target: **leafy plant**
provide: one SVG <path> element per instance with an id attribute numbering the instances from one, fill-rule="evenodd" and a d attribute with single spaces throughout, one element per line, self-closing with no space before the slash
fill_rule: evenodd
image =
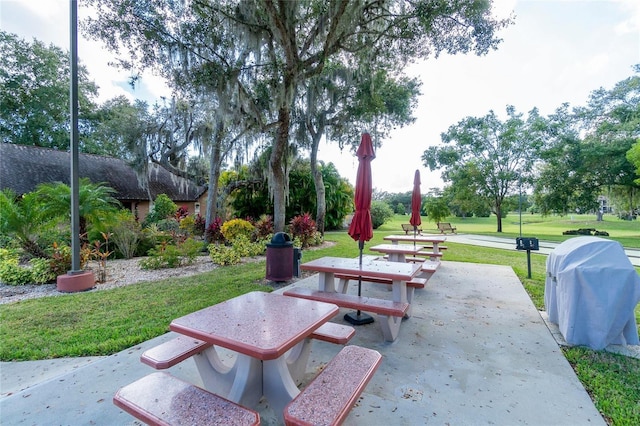
<path id="1" fill-rule="evenodd" d="M 238 218 L 227 221 L 223 224 L 221 228 L 221 232 L 224 237 L 226 241 L 233 242 L 234 239 L 242 235 L 250 239 L 253 233 L 255 228 L 249 221 L 242 219 L 236 219 Z"/>
<path id="2" fill-rule="evenodd" d="M 116 221 L 115 222 L 111 229 L 112 240 L 116 249 L 124 258 L 129 259 L 133 257 L 136 251 L 138 244 L 142 237 L 141 228 L 140 224 L 135 219 L 134 215 L 130 212 L 126 210 L 120 210 L 115 216 Z"/>
<path id="3" fill-rule="evenodd" d="M 377 200 L 372 201 L 370 211 L 372 223 L 372 228 L 376 229 L 392 218 L 394 215 L 393 211 L 389 205 L 385 202 Z"/>
<path id="4" fill-rule="evenodd" d="M 206 231 L 205 236 L 206 241 L 210 242 L 223 241 L 224 237 L 221 231 L 222 224 L 222 220 L 220 217 L 216 217 L 214 221 L 210 224 Z"/>
<path id="5" fill-rule="evenodd" d="M 210 257 L 213 262 L 221 266 L 233 265 L 240 263 L 241 257 L 239 253 L 231 246 L 226 246 L 222 244 L 210 244 L 208 247 Z"/>
<path id="6" fill-rule="evenodd" d="M 19 198 L 12 190 L 6 189 L 0 192 L 0 234 L 17 241 L 24 251 L 35 257 L 46 257 L 44 248 L 38 243 L 39 235 L 48 230 L 51 226 L 46 226 L 47 220 L 40 202 L 37 196 L 33 193 L 28 193 Z"/>
<path id="7" fill-rule="evenodd" d="M 302 248 L 308 248 L 315 239 L 316 228 L 316 224 L 309 213 L 304 213 L 303 215 L 295 216 L 290 222 L 289 229 L 294 238 L 295 239 L 299 239 Z"/>
<path id="8" fill-rule="evenodd" d="M 144 227 L 154 223 L 173 217 L 177 210 L 177 205 L 165 194 L 161 194 L 156 197 L 153 207 L 144 220 Z"/>
<path id="9" fill-rule="evenodd" d="M 202 243 L 192 239 L 186 239 L 185 241 L 177 245 L 164 241 L 154 248 L 149 251 L 149 257 L 140 260 L 139 264 L 142 269 L 151 269 L 174 268 L 190 264 L 192 264 L 202 248 Z"/>
<path id="10" fill-rule="evenodd" d="M 274 233 L 274 228 L 273 219 L 271 215 L 261 215 L 254 225 L 255 227 L 255 236 L 256 240 L 260 239 L 264 239 L 266 237 Z"/>

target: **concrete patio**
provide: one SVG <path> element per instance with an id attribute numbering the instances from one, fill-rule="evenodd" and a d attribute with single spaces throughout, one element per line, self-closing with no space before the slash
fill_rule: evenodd
<path id="1" fill-rule="evenodd" d="M 403 322 L 398 339 L 392 343 L 383 342 L 378 323 L 358 327 L 351 344 L 373 348 L 383 354 L 383 362 L 346 422 L 351 425 L 454 425 L 485 424 L 508 425 L 599 425 L 605 423 L 560 350 L 552 334 L 510 267 L 444 261 L 425 289 L 416 291 L 412 317 Z M 153 371 L 139 362 L 139 356 L 145 349 L 173 337 L 170 333 L 108 357 L 12 363 L 2 363 L 0 418 L 1 424 L 74 425 L 100 425 L 133 424 L 134 419 L 113 405 L 111 399 L 117 389 Z M 315 342 L 306 378 L 311 378 L 341 347 L 323 342 Z M 170 370 L 172 374 L 199 384 L 193 360 L 188 360 Z M 387 286 L 365 283 L 362 290 L 368 296 L 390 297 Z M 267 404 L 258 407 L 263 425 L 277 424 L 275 415 Z M 317 274 L 294 284 L 317 287 Z M 333 322 L 345 323 L 341 316 L 349 310 L 342 310 Z"/>

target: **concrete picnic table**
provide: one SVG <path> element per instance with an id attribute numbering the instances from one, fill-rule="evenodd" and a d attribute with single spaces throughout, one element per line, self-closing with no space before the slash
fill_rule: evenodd
<path id="1" fill-rule="evenodd" d="M 409 309 L 405 317 L 410 317 L 410 303 L 408 299 L 406 282 L 411 280 L 421 272 L 421 265 L 410 263 L 391 262 L 366 260 L 361 262 L 358 258 L 323 257 L 301 264 L 301 270 L 319 272 L 319 292 L 337 292 L 335 284 L 335 275 L 340 274 L 363 277 L 362 282 L 368 278 L 387 279 L 392 281 L 392 301 L 400 303 L 409 303 Z M 397 337 L 402 317 L 379 314 L 380 321 L 385 339 L 393 342 Z M 348 280 L 341 280 L 341 288 L 337 290 L 346 294 Z"/>
<path id="2" fill-rule="evenodd" d="M 438 245 L 446 241 L 446 237 L 439 235 L 389 235 L 384 237 L 384 240 L 391 241 L 391 244 L 397 245 L 401 242 L 405 242 L 414 243 L 415 246 L 419 245 L 422 247 L 429 246 L 433 246 L 433 252 L 435 256 L 430 259 L 433 260 L 438 260 L 441 255 L 441 252 Z"/>
<path id="3" fill-rule="evenodd" d="M 205 388 L 232 401 L 248 407 L 255 407 L 264 395 L 276 413 L 282 413 L 284 408 L 299 392 L 295 382 L 304 374 L 309 354 L 311 341 L 307 337 L 339 312 L 339 308 L 332 304 L 284 296 L 279 294 L 260 292 L 251 292 L 172 320 L 170 330 L 213 344 L 203 355 L 194 357 Z M 232 365 L 225 365 L 215 346 L 228 349 L 237 353 Z"/>
<path id="4" fill-rule="evenodd" d="M 407 244 L 380 244 L 368 248 L 372 251 L 375 251 L 389 255 L 388 256 L 388 260 L 392 262 L 399 262 L 406 263 L 406 255 L 416 256 L 424 247 L 420 245 L 415 246 Z"/>

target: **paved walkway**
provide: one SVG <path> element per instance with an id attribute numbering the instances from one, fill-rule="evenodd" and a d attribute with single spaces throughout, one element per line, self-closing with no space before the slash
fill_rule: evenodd
<path id="1" fill-rule="evenodd" d="M 447 241 L 489 247 L 518 251 L 515 247 L 516 247 L 515 239 L 481 235 L 465 234 L 447 234 Z M 640 249 L 632 249 L 626 248 L 625 252 L 634 266 L 640 266 Z M 548 255 L 551 251 L 557 247 L 558 243 L 544 241 L 540 241 L 538 254 L 539 253 Z"/>
<path id="2" fill-rule="evenodd" d="M 412 317 L 403 322 L 398 340 L 392 343 L 383 342 L 378 322 L 359 327 L 351 343 L 375 349 L 383 354 L 383 362 L 347 421 L 347 425 L 495 424 L 500 425 L 601 425 L 605 423 L 560 350 L 555 340 L 510 267 L 444 261 L 425 289 L 416 291 Z M 1 424 L 74 425 L 102 425 L 131 424 L 133 419 L 111 404 L 112 397 L 117 389 L 151 372 L 151 368 L 139 363 L 139 356 L 146 349 L 171 337 L 170 333 L 109 357 L 20 363 L 2 363 L 0 418 Z M 307 380 L 341 348 L 324 342 L 314 342 Z M 188 360 L 171 369 L 171 373 L 199 384 L 193 360 Z M 363 294 L 389 298 L 387 286 L 364 283 Z M 274 412 L 264 402 L 259 408 L 263 425 L 276 425 Z M 317 274 L 294 284 L 317 287 Z M 334 322 L 343 323 L 344 309 Z"/>

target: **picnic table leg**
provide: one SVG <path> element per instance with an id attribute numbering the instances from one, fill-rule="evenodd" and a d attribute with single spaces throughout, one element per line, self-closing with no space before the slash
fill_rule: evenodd
<path id="1" fill-rule="evenodd" d="M 409 308 L 406 313 L 404 317 L 408 319 L 411 315 L 411 301 L 413 294 L 409 295 L 408 288 L 407 290 L 406 282 L 401 280 L 393 280 L 392 285 L 392 292 L 393 290 L 392 299 L 394 302 L 409 303 Z M 413 290 L 412 286 L 410 289 Z"/>
<path id="2" fill-rule="evenodd" d="M 336 292 L 334 273 L 330 272 L 319 272 L 319 291 L 332 292 Z"/>
<path id="3" fill-rule="evenodd" d="M 401 322 L 402 322 L 402 318 L 393 316 L 378 315 L 378 319 L 381 326 L 382 331 L 385 341 L 394 342 L 398 336 Z"/>
<path id="4" fill-rule="evenodd" d="M 284 423 L 283 415 L 285 406 L 299 394 L 300 392 L 289 372 L 285 357 L 281 357 L 276 359 L 263 361 L 263 391 L 264 395 L 278 417 L 281 423 Z"/>
<path id="5" fill-rule="evenodd" d="M 312 342 L 312 338 L 307 338 L 289 350 L 285 355 L 285 357 L 289 372 L 295 383 L 300 383 L 304 377 L 308 360 L 309 359 Z"/>
<path id="6" fill-rule="evenodd" d="M 221 360 L 216 348 L 212 346 L 200 354 L 193 356 L 205 389 L 245 406 L 252 407 L 256 406 L 262 396 L 262 365 L 260 360 L 238 353 L 230 366 Z"/>

